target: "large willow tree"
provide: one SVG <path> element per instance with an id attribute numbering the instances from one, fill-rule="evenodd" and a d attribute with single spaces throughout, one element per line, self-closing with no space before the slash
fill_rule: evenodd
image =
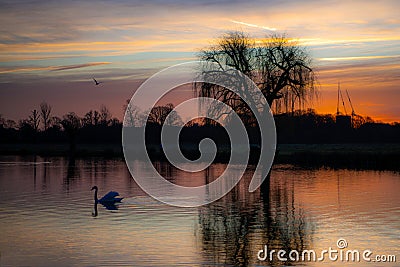
<path id="1" fill-rule="evenodd" d="M 240 71 L 249 77 L 258 87 L 262 92 L 271 108 L 274 107 L 277 112 L 292 112 L 297 108 L 304 108 L 305 103 L 312 99 L 315 94 L 315 76 L 312 67 L 312 60 L 305 48 L 294 41 L 283 36 L 273 35 L 258 41 L 241 32 L 229 32 L 216 40 L 216 44 L 201 51 L 199 55 L 200 60 L 210 62 L 217 63 L 220 67 L 221 74 L 224 70 L 222 66 L 226 65 Z M 199 96 L 215 98 L 231 106 L 243 118 L 249 118 L 249 110 L 240 98 L 235 94 L 229 90 L 215 85 L 202 83 L 195 85 L 195 89 Z"/>

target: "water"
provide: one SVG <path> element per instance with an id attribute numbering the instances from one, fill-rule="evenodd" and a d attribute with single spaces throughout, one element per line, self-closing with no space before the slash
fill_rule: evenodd
<path id="1" fill-rule="evenodd" d="M 259 261 L 256 254 L 267 245 L 268 250 L 314 250 L 318 253 L 330 247 L 337 249 L 336 241 L 340 238 L 345 238 L 348 244 L 347 249 L 372 250 L 374 255 L 397 255 L 397 263 L 381 263 L 381 266 L 398 266 L 400 259 L 400 174 L 386 171 L 367 171 L 299 168 L 291 165 L 276 165 L 273 169 L 269 186 L 250 194 L 247 189 L 253 171 L 250 167 L 244 178 L 227 196 L 212 204 L 198 208 L 178 208 L 159 203 L 143 193 L 130 176 L 123 160 L 94 158 L 71 160 L 67 158 L 55 158 L 4 156 L 0 159 L 0 266 L 258 266 L 269 265 L 342 266 L 343 262 L 329 260 L 326 255 L 324 262 L 306 262 L 280 261 L 274 256 L 272 260 Z M 206 178 L 212 180 L 224 171 L 225 164 L 214 164 L 208 170 L 191 176 L 175 169 L 167 164 L 157 162 L 156 166 L 161 174 L 176 183 L 195 185 L 202 184 Z M 93 216 L 94 209 L 93 196 L 90 187 L 98 185 L 100 196 L 113 189 L 126 198 L 117 210 L 108 210 L 99 204 L 97 217 Z M 356 266 L 373 266 L 375 265 L 361 260 Z"/>

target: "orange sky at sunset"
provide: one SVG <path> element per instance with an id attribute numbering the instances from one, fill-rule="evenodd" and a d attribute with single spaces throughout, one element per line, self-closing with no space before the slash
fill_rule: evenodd
<path id="1" fill-rule="evenodd" d="M 274 33 L 284 33 L 306 47 L 312 56 L 319 83 L 319 98 L 311 106 L 321 113 L 336 113 L 337 84 L 340 80 L 342 90 L 348 89 L 356 113 L 386 122 L 400 121 L 400 60 L 400 21 L 398 17 L 399 1 L 324 1 L 302 0 L 298 1 L 256 0 L 246 2 L 238 1 L 190 1 L 176 0 L 139 2 L 118 0 L 111 2 L 97 1 L 95 10 L 92 1 L 60 1 L 56 3 L 45 1 L 0 1 L 0 22 L 2 26 L 0 33 L 0 115 L 16 120 L 27 117 L 43 100 L 53 106 L 54 115 L 60 116 L 72 110 L 81 116 L 91 109 L 97 109 L 103 104 L 109 107 L 114 116 L 122 118 L 124 104 L 141 82 L 159 70 L 177 63 L 195 60 L 199 50 L 211 44 L 214 39 L 229 30 L 242 30 L 259 39 Z M 94 86 L 92 76 L 103 82 L 100 86 Z M 346 98 L 347 112 L 352 113 Z M 182 95 L 191 93 L 186 91 Z"/>

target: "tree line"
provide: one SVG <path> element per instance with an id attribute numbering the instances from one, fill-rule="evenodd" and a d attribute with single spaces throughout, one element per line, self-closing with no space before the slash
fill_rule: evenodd
<path id="1" fill-rule="evenodd" d="M 28 117 L 17 122 L 7 119 L 0 115 L 0 143 L 69 143 L 72 150 L 79 144 L 104 144 L 109 143 L 120 144 L 123 122 L 114 117 L 106 106 L 102 105 L 98 110 L 90 110 L 81 117 L 72 111 L 60 117 L 52 115 L 52 106 L 44 102 L 40 104 L 39 109 L 33 109 Z M 328 114 L 319 114 L 311 109 L 304 111 L 299 110 L 292 112 L 278 114 L 274 115 L 277 131 L 278 143 L 322 143 L 399 142 L 400 130 L 400 123 L 383 123 L 375 122 L 371 118 L 358 116 L 353 118 L 352 127 L 344 127 L 337 124 L 334 115 Z M 212 138 L 219 146 L 228 146 L 230 141 L 228 136 L 223 126 L 204 118 L 198 118 L 183 125 L 181 117 L 174 110 L 174 104 L 160 105 L 152 108 L 146 121 L 139 109 L 128 105 L 123 106 L 126 113 L 124 125 L 139 133 L 146 124 L 146 140 L 148 144 L 159 147 L 161 143 L 161 129 L 163 124 L 171 127 L 184 126 L 180 136 L 180 142 L 188 147 L 195 147 L 203 138 Z M 251 145 L 260 145 L 260 135 L 258 126 L 249 121 L 244 120 Z"/>
<path id="2" fill-rule="evenodd" d="M 122 126 L 122 121 L 112 115 L 110 111 L 105 105 L 101 105 L 98 110 L 90 110 L 81 117 L 74 112 L 69 112 L 60 117 L 52 115 L 52 106 L 45 102 L 39 104 L 39 109 L 33 109 L 27 118 L 21 119 L 17 122 L 13 120 L 4 118 L 0 113 L 0 143 L 61 143 L 70 142 L 71 149 L 75 149 L 76 143 L 120 143 Z M 160 126 L 164 124 L 169 125 L 182 125 L 182 120 L 178 114 L 174 110 L 174 105 L 170 103 L 153 107 L 150 111 L 148 119 L 144 118 L 143 112 L 140 112 L 137 108 L 128 106 L 129 100 L 123 108 L 127 115 L 125 124 L 134 127 L 139 127 L 144 124 Z"/>

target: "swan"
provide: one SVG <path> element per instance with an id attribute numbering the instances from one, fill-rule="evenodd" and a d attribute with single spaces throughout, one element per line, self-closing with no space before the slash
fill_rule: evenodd
<path id="1" fill-rule="evenodd" d="M 119 193 L 114 191 L 111 191 L 109 192 L 100 199 L 99 200 L 97 195 L 98 193 L 98 188 L 97 186 L 93 186 L 91 190 L 95 190 L 94 197 L 95 202 L 96 204 L 99 203 L 105 205 L 112 205 L 118 202 L 122 202 L 120 201 L 124 198 L 120 197 L 119 198 Z"/>

